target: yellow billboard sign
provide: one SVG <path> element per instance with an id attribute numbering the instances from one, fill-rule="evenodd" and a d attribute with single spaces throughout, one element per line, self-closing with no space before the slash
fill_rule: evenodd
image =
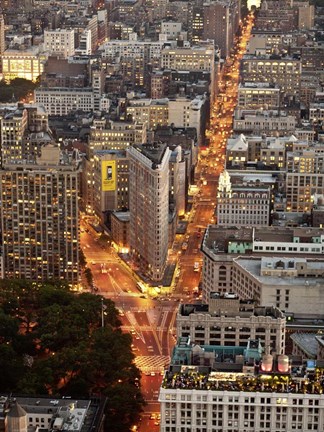
<path id="1" fill-rule="evenodd" d="M 102 191 L 112 191 L 116 190 L 116 161 L 112 161 L 110 160 L 108 161 L 102 161 L 101 167 L 102 181 Z"/>

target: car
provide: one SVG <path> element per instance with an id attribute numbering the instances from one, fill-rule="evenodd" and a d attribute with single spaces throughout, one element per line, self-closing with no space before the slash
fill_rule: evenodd
<path id="1" fill-rule="evenodd" d="M 187 250 L 188 246 L 188 245 L 185 241 L 182 245 L 182 250 L 185 251 Z"/>

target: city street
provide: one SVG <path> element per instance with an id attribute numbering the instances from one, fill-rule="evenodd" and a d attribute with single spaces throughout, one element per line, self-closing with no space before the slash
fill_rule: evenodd
<path id="1" fill-rule="evenodd" d="M 198 189 L 193 198 L 191 211 L 187 215 L 188 226 L 185 234 L 176 236 L 171 257 L 178 257 L 178 273 L 173 293 L 167 296 L 152 299 L 137 290 L 137 276 L 121 259 L 114 250 L 101 242 L 92 227 L 84 222 L 81 229 L 81 245 L 92 273 L 97 294 L 113 299 L 120 312 L 124 331 L 130 332 L 133 337 L 133 350 L 136 357 L 136 363 L 142 372 L 142 389 L 147 403 L 139 431 L 159 431 L 159 415 L 158 392 L 162 378 L 161 374 L 169 362 L 171 352 L 175 342 L 175 321 L 179 303 L 195 301 L 200 281 L 202 265 L 201 243 L 205 230 L 210 223 L 215 223 L 214 215 L 216 204 L 218 177 L 224 168 L 226 147 L 226 142 L 232 131 L 232 116 L 236 101 L 239 76 L 239 64 L 246 46 L 252 27 L 253 19 L 250 15 L 243 29 L 243 33 L 231 55 L 226 61 L 221 73 L 217 100 L 211 111 L 210 128 L 207 132 L 210 142 L 208 149 L 200 154 L 195 176 Z"/>

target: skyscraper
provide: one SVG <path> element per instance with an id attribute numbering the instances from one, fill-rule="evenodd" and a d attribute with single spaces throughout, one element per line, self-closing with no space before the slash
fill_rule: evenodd
<path id="1" fill-rule="evenodd" d="M 5 27 L 4 18 L 2 14 L 0 14 L 0 55 L 2 55 L 5 50 Z M 1 64 L 0 66 L 1 68 Z"/>
<path id="2" fill-rule="evenodd" d="M 1 226 L 3 250 L 3 274 L 5 278 L 25 278 L 30 280 L 39 281 L 54 279 L 66 280 L 71 285 L 77 285 L 79 281 L 79 263 L 78 204 L 79 174 L 78 165 L 74 165 L 71 161 L 62 159 L 59 147 L 52 144 L 48 144 L 41 148 L 41 156 L 36 158 L 35 163 L 13 163 L 5 165 L 5 169 L 0 171 L 0 196 L 2 204 L 1 211 Z"/>
<path id="3" fill-rule="evenodd" d="M 0 188 L 1 212 L 2 274 L 4 278 L 24 278 L 36 281 L 55 279 L 65 280 L 75 287 L 79 281 L 79 244 L 78 221 L 79 179 L 80 174 L 77 153 L 72 156 L 61 152 L 50 131 L 46 112 L 40 107 L 19 105 L 17 110 L 3 115 L 0 122 L 1 132 L 0 138 L 1 150 Z"/>
<path id="4" fill-rule="evenodd" d="M 140 270 L 144 272 L 154 281 L 161 281 L 166 266 L 168 247 L 168 225 L 169 203 L 169 163 L 171 151 L 166 144 L 155 144 L 153 145 L 135 145 L 127 149 L 129 157 L 130 174 L 129 191 L 130 213 L 130 247 L 132 256 L 134 260 L 139 266 Z"/>
<path id="5" fill-rule="evenodd" d="M 234 36 L 237 29 L 236 26 L 237 6 L 235 2 L 227 1 L 219 1 L 204 5 L 203 19 L 203 35 L 204 39 L 209 39 L 214 40 L 216 46 L 220 48 L 222 57 L 227 57 L 233 44 Z"/>

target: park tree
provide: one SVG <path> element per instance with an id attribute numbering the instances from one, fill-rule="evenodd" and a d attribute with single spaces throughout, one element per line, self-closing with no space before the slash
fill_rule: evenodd
<path id="1" fill-rule="evenodd" d="M 91 288 L 93 284 L 93 277 L 91 269 L 88 267 L 87 267 L 84 273 L 88 284 Z"/>
<path id="2" fill-rule="evenodd" d="M 8 82 L 2 79 L 0 82 L 0 102 L 10 102 L 13 100 L 22 100 L 32 93 L 39 83 L 35 83 L 32 81 L 22 78 L 15 78 Z"/>
<path id="3" fill-rule="evenodd" d="M 106 416 L 110 431 L 128 431 L 137 420 L 145 403 L 140 390 L 140 373 L 134 363 L 134 357 L 131 347 L 131 335 L 122 332 L 118 312 L 112 301 L 89 293 L 76 294 L 70 291 L 65 283 L 58 282 L 47 282 L 42 285 L 20 280 L 10 281 L 1 280 L 0 285 L 0 370 L 6 372 L 0 374 L 0 391 L 28 393 L 32 395 L 48 393 L 54 395 L 69 395 L 75 397 L 86 397 L 94 395 L 107 397 Z M 104 325 L 102 328 L 102 315 L 104 311 Z"/>

